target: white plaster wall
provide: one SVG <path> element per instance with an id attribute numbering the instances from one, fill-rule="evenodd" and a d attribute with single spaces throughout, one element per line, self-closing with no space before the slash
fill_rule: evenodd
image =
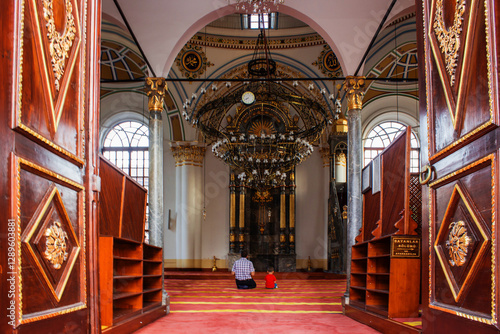
<path id="1" fill-rule="evenodd" d="M 164 220 L 165 224 L 164 235 L 164 259 L 175 259 L 177 255 L 176 250 L 176 233 L 177 221 L 176 200 L 180 197 L 176 194 L 178 190 L 177 183 L 175 161 L 171 150 L 169 141 L 164 141 L 164 163 L 163 167 L 164 175 L 164 212 L 165 216 Z M 170 228 L 168 228 L 168 219 L 169 209 L 170 211 Z M 164 128 L 164 137 L 168 138 L 166 133 Z"/>
<path id="2" fill-rule="evenodd" d="M 217 259 L 226 260 L 229 249 L 229 209 L 230 205 L 229 190 L 229 168 L 221 161 L 214 156 L 208 146 L 205 158 L 206 169 L 205 172 L 205 206 L 207 215 L 205 221 L 202 221 L 202 264 L 206 267 L 210 266 L 214 255 Z M 218 262 L 218 267 L 224 263 Z"/>
<path id="3" fill-rule="evenodd" d="M 313 267 L 326 262 L 327 254 L 327 221 L 325 218 L 325 212 L 327 204 L 324 187 L 328 187 L 328 180 L 324 179 L 324 169 L 321 156 L 316 149 L 311 156 L 304 162 L 296 168 L 296 239 L 297 269 L 303 268 L 310 255 Z"/>

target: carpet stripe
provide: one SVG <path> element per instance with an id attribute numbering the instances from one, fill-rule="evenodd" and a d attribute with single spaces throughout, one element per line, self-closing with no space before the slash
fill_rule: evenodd
<path id="1" fill-rule="evenodd" d="M 252 296 L 244 295 L 222 296 L 215 296 L 193 295 L 185 295 L 173 296 L 173 295 L 170 297 L 181 298 L 218 298 L 216 299 L 225 298 L 263 298 L 263 296 Z M 274 296 L 275 299 L 339 299 L 342 297 L 340 296 Z"/>
<path id="2" fill-rule="evenodd" d="M 338 314 L 343 312 L 341 311 L 317 311 L 295 310 L 271 310 L 249 309 L 212 309 L 208 310 L 171 310 L 170 313 L 275 313 L 298 314 Z"/>
<path id="3" fill-rule="evenodd" d="M 172 304 L 183 304 L 206 305 L 341 305 L 341 303 L 319 303 L 297 302 L 202 302 L 198 301 L 194 302 L 180 302 L 176 301 L 174 302 L 169 303 Z"/>

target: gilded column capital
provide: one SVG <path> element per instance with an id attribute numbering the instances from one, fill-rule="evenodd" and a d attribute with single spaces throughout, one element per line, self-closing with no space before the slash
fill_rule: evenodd
<path id="1" fill-rule="evenodd" d="M 160 113 L 163 109 L 164 96 L 165 96 L 167 89 L 167 85 L 163 77 L 147 77 L 145 83 L 146 87 L 146 91 L 148 98 L 148 107 L 150 112 L 155 113 Z"/>
<path id="2" fill-rule="evenodd" d="M 205 154 L 206 148 L 197 143 L 181 142 L 175 142 L 171 144 L 171 149 L 173 153 L 174 158 L 176 162 L 176 167 L 188 165 L 197 166 L 202 167 Z"/>
<path id="3" fill-rule="evenodd" d="M 364 94 L 365 82 L 365 76 L 347 76 L 344 85 L 344 89 L 346 92 L 346 96 L 348 103 L 348 110 L 356 109 L 361 110 L 362 108 L 362 102 Z"/>

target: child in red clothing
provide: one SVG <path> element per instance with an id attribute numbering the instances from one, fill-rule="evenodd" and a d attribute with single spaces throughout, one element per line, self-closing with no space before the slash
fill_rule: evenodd
<path id="1" fill-rule="evenodd" d="M 268 289 L 274 289 L 278 288 L 278 286 L 276 281 L 276 277 L 274 275 L 274 268 L 270 267 L 267 271 L 268 274 L 265 277 L 265 287 Z"/>

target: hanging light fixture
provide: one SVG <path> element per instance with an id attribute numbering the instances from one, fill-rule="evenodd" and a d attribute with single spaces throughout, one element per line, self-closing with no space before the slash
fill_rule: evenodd
<path id="1" fill-rule="evenodd" d="M 300 94 L 297 89 L 298 83 L 285 84 L 276 78 L 277 64 L 272 58 L 266 38 L 265 29 L 261 28 L 252 58 L 247 65 L 247 80 L 234 85 L 229 82 L 221 88 L 225 91 L 216 92 L 217 86 L 212 85 L 212 93 L 216 96 L 196 108 L 191 108 L 191 104 L 198 97 L 194 92 L 191 100 L 185 100 L 183 117 L 211 140 L 213 153 L 232 168 L 238 175 L 239 181 L 249 186 L 260 190 L 283 185 L 287 179 L 287 173 L 310 156 L 314 150 L 311 143 L 316 141 L 334 116 L 310 93 L 314 88 L 309 87 L 309 93 Z M 206 93 L 206 88 L 200 94 Z M 326 90 L 321 93 L 326 94 Z"/>

